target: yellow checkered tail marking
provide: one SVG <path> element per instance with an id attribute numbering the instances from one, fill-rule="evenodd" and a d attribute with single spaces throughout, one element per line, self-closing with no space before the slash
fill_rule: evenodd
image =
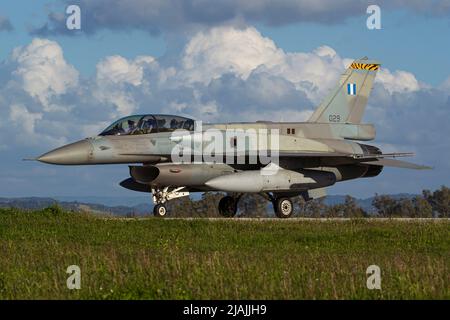
<path id="1" fill-rule="evenodd" d="M 355 69 L 360 69 L 374 71 L 379 69 L 379 65 L 377 64 L 372 64 L 356 63 L 352 63 L 350 67 L 350 68 Z"/>

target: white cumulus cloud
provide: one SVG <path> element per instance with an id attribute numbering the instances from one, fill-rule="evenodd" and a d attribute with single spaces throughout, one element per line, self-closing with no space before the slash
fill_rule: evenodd
<path id="1" fill-rule="evenodd" d="M 183 71 L 189 80 L 207 83 L 225 73 L 234 73 L 245 79 L 255 69 L 261 65 L 270 66 L 277 63 L 282 58 L 284 54 L 282 50 L 276 47 L 275 43 L 270 39 L 262 36 L 254 27 L 248 27 L 243 29 L 239 29 L 231 27 L 218 27 L 197 33 L 188 43 L 184 49 L 182 61 Z"/>
<path id="2" fill-rule="evenodd" d="M 282 49 L 278 48 L 272 40 L 261 35 L 261 33 L 253 27 L 237 28 L 230 26 L 221 26 L 197 33 L 186 45 L 182 54 L 182 66 L 178 73 L 179 80 L 192 83 L 197 81 L 207 84 L 225 74 L 233 74 L 245 80 L 252 74 L 265 73 L 269 75 L 283 78 L 293 83 L 298 90 L 303 91 L 313 102 L 318 103 L 320 98 L 336 83 L 338 77 L 347 61 L 341 58 L 332 47 L 324 45 L 309 53 L 285 53 Z M 262 89 L 261 94 L 271 94 Z"/>
<path id="3" fill-rule="evenodd" d="M 49 102 L 52 97 L 66 93 L 68 89 L 77 86 L 79 74 L 76 69 L 65 61 L 62 50 L 58 43 L 50 40 L 35 38 L 28 46 L 16 48 L 12 54 L 12 60 L 17 63 L 17 68 L 13 74 L 15 78 L 26 92 L 40 101 L 45 111 L 49 111 L 56 108 Z"/>
<path id="4" fill-rule="evenodd" d="M 144 68 L 156 60 L 150 56 L 140 56 L 135 59 L 130 61 L 123 57 L 116 55 L 105 58 L 97 64 L 96 81 L 96 87 L 93 93 L 95 98 L 104 103 L 114 105 L 115 111 L 109 115 L 112 117 L 123 116 L 133 113 L 136 109 L 136 101 L 127 91 L 127 86 L 139 87 L 143 85 L 144 77 Z"/>
<path id="5" fill-rule="evenodd" d="M 21 132 L 25 134 L 34 135 L 35 124 L 37 120 L 41 120 L 44 114 L 40 113 L 35 113 L 29 112 L 25 106 L 18 104 L 14 104 L 10 106 L 10 113 L 9 117 L 13 124 L 20 128 Z"/>
<path id="6" fill-rule="evenodd" d="M 383 68 L 379 70 L 376 81 L 382 84 L 387 91 L 391 94 L 395 92 L 400 92 L 398 93 L 407 92 L 411 92 L 419 90 L 420 86 L 419 82 L 416 78 L 412 73 L 406 71 L 398 70 L 392 72 L 388 69 Z"/>
<path id="7" fill-rule="evenodd" d="M 138 57 L 133 61 L 129 61 L 123 57 L 116 55 L 114 56 L 109 56 L 105 58 L 97 64 L 97 70 L 96 77 L 97 83 L 108 83 L 112 84 L 127 83 L 137 86 L 142 84 L 144 64 L 153 62 L 154 58 L 150 56 L 142 56 Z"/>

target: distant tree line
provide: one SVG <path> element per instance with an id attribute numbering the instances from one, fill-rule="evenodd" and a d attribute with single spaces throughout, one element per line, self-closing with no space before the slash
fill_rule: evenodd
<path id="1" fill-rule="evenodd" d="M 421 218 L 442 217 L 450 218 L 450 188 L 444 186 L 433 192 L 429 190 L 423 190 L 422 195 L 418 195 L 413 197 L 395 198 L 388 195 L 380 195 L 376 194 L 372 202 L 374 208 L 374 212 L 367 212 L 359 206 L 355 198 L 350 196 L 346 196 L 344 203 L 329 205 L 325 204 L 324 198 L 305 202 L 302 197 L 297 197 L 293 199 L 295 207 L 295 216 L 302 217 L 403 217 Z M 217 205 L 223 194 L 219 193 L 203 193 L 200 200 L 193 201 L 188 198 L 181 198 L 170 201 L 168 204 L 171 216 L 182 217 L 220 217 Z M 267 217 L 273 215 L 273 211 L 270 203 L 257 194 L 246 194 L 241 197 L 238 207 L 238 215 L 242 215 L 248 217 Z"/>

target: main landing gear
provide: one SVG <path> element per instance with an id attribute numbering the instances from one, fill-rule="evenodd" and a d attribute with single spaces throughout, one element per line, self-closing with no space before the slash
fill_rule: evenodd
<path id="1" fill-rule="evenodd" d="M 224 217 L 233 217 L 236 215 L 237 211 L 237 205 L 240 197 L 235 197 L 227 195 L 222 198 L 219 202 L 219 203 L 218 207 L 220 215 Z"/>
<path id="2" fill-rule="evenodd" d="M 292 216 L 294 212 L 294 206 L 290 198 L 286 197 L 277 197 L 269 193 L 261 194 L 264 198 L 272 202 L 274 207 L 275 215 L 279 218 L 288 218 Z M 218 207 L 220 215 L 224 217 L 234 217 L 237 212 L 238 202 L 241 196 L 242 195 L 236 196 L 227 195 L 222 198 L 219 202 L 219 206 Z"/>
<path id="3" fill-rule="evenodd" d="M 278 218 L 288 218 L 292 216 L 294 207 L 292 201 L 288 198 L 283 197 L 281 198 L 277 198 L 273 203 L 275 214 Z"/>
<path id="4" fill-rule="evenodd" d="M 184 191 L 180 191 L 186 187 L 178 187 L 174 188 L 166 187 L 162 189 L 160 188 L 153 188 L 151 189 L 153 201 L 155 204 L 153 211 L 155 217 L 165 217 L 168 211 L 165 203 L 170 200 L 181 197 L 188 196 L 190 192 Z"/>
<path id="5" fill-rule="evenodd" d="M 294 206 L 290 198 L 285 196 L 278 196 L 270 193 L 266 193 L 261 195 L 266 198 L 266 199 L 272 202 L 274 210 L 276 217 L 281 218 L 288 218 L 292 216 L 294 212 Z"/>
<path id="6" fill-rule="evenodd" d="M 185 187 L 174 187 L 156 188 L 151 188 L 153 200 L 155 204 L 153 212 L 156 217 L 165 217 L 168 213 L 166 205 L 167 201 L 177 198 L 187 196 L 190 194 L 186 191 L 182 191 Z M 273 203 L 275 214 L 278 218 L 287 218 L 291 217 L 294 211 L 294 206 L 289 197 L 283 196 L 279 196 L 269 193 L 262 193 L 261 196 Z M 236 216 L 238 206 L 238 202 L 242 195 L 243 194 L 231 194 L 223 197 L 219 202 L 218 209 L 221 216 L 231 218 Z"/>

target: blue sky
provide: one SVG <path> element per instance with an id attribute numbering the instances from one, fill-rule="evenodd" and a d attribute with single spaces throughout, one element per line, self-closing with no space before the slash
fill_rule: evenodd
<path id="1" fill-rule="evenodd" d="M 450 69 L 450 60 L 448 56 L 450 49 L 450 41 L 446 41 L 445 35 L 450 29 L 450 20 L 448 16 L 432 17 L 399 8 L 398 10 L 382 11 L 382 30 L 370 30 L 365 27 L 368 15 L 364 12 L 360 15 L 332 25 L 310 22 L 298 22 L 287 25 L 273 26 L 258 22 L 254 24 L 263 35 L 269 37 L 281 48 L 287 51 L 310 51 L 325 44 L 333 48 L 343 56 L 355 57 L 368 54 L 382 61 L 384 66 L 391 69 L 411 70 L 420 80 L 436 85 L 445 80 Z M 95 65 L 102 57 L 117 54 L 130 58 L 140 55 L 162 56 L 166 49 L 165 35 L 151 35 L 147 31 L 134 29 L 130 30 L 105 30 L 86 36 L 50 35 L 49 39 L 56 40 L 64 49 L 65 58 L 86 76 L 95 73 Z M 49 8 L 57 8 L 63 13 L 66 5 L 61 1 L 33 1 L 19 0 L 0 4 L 0 14 L 9 18 L 14 27 L 14 32 L 4 32 L 0 35 L 2 40 L 2 49 L 0 53 L 0 59 L 6 58 L 15 47 L 29 43 L 34 37 L 29 31 L 45 22 Z M 439 61 L 440 67 L 435 67 L 435 61 Z"/>
<path id="2" fill-rule="evenodd" d="M 344 183 L 330 189 L 330 193 L 349 193 L 356 196 L 370 196 L 376 193 L 420 192 L 424 187 L 433 189 L 449 182 L 450 166 L 441 158 L 450 156 L 449 130 L 446 124 L 449 109 L 450 45 L 450 11 L 447 0 L 424 3 L 417 1 L 378 1 L 382 11 L 382 30 L 366 29 L 366 3 L 362 1 L 336 1 L 321 0 L 321 6 L 314 6 L 305 1 L 246 2 L 232 1 L 204 2 L 199 10 L 194 2 L 171 0 L 166 7 L 155 1 L 133 0 L 124 5 L 119 0 L 37 1 L 19 1 L 0 3 L 0 17 L 9 22 L 13 30 L 0 30 L 1 47 L 0 54 L 0 151 L 2 155 L 0 174 L 0 196 L 38 196 L 135 195 L 116 185 L 129 174 L 126 166 L 58 167 L 19 161 L 24 157 L 37 155 L 61 144 L 83 138 L 127 112 L 163 112 L 179 110 L 210 121 L 252 120 L 256 109 L 261 117 L 302 120 L 332 85 L 346 60 L 368 55 L 381 61 L 386 72 L 374 88 L 365 119 L 378 127 L 377 143 L 389 150 L 413 151 L 417 152 L 416 162 L 434 165 L 435 171 L 417 172 L 388 169 L 379 177 Z M 82 30 L 75 35 L 64 29 L 65 21 L 54 18 L 63 15 L 67 4 L 80 4 L 82 12 Z M 254 91 L 255 83 L 269 83 L 280 92 L 273 101 L 261 101 L 261 93 Z M 330 69 L 329 75 L 304 71 L 317 63 Z M 226 93 L 238 88 L 246 88 L 232 100 Z M 307 82 L 315 88 L 314 95 L 302 85 Z M 228 54 L 218 54 L 210 43 Z M 119 75 L 120 81 L 109 79 L 110 74 Z M 267 67 L 270 77 L 260 70 Z M 279 65 L 273 65 L 275 59 L 280 59 Z M 293 72 L 284 71 L 288 65 Z M 253 50 L 262 54 L 255 57 Z"/>
<path id="3" fill-rule="evenodd" d="M 407 70 L 415 74 L 418 79 L 437 86 L 447 78 L 450 68 L 450 60 L 448 56 L 450 49 L 450 41 L 446 41 L 445 37 L 450 30 L 450 19 L 446 18 L 430 18 L 400 10 L 398 11 L 382 13 L 382 30 L 370 30 L 364 27 L 368 14 L 353 18 L 340 24 L 331 26 L 312 23 L 297 24 L 278 28 L 262 26 L 258 28 L 263 34 L 273 39 L 279 46 L 288 51 L 310 51 L 319 46 L 325 44 L 333 48 L 343 56 L 354 57 L 369 55 L 383 62 L 383 66 L 390 69 L 396 69 Z M 440 67 L 435 67 L 438 60 Z"/>

